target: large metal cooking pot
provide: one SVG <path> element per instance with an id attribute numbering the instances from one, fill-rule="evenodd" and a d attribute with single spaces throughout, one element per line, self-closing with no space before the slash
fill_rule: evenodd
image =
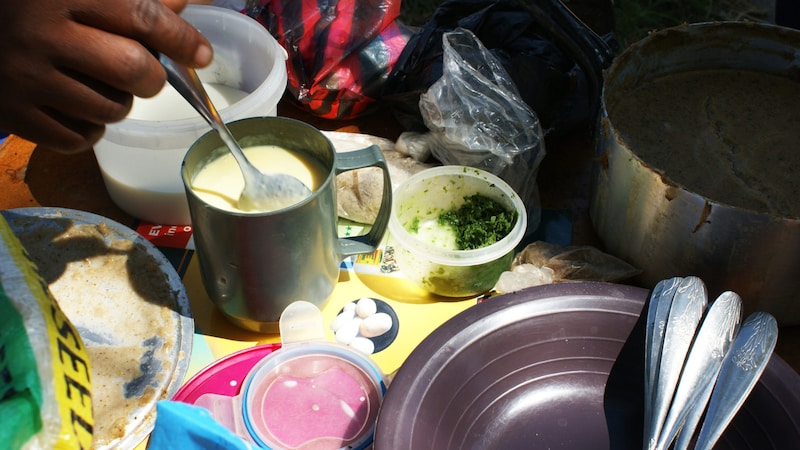
<path id="1" fill-rule="evenodd" d="M 624 259 L 642 269 L 643 273 L 634 281 L 650 289 L 659 280 L 674 276 L 697 275 L 705 281 L 712 299 L 725 290 L 732 290 L 742 297 L 746 312 L 765 311 L 774 315 L 782 325 L 800 325 L 800 218 L 779 216 L 769 213 L 732 206 L 692 192 L 671 180 L 669 174 L 645 163 L 620 135 L 612 113 L 614 103 L 641 83 L 662 76 L 699 69 L 740 68 L 782 75 L 797 80 L 800 75 L 800 32 L 767 24 L 727 22 L 685 25 L 653 33 L 618 56 L 606 73 L 597 145 L 597 163 L 594 175 L 590 214 L 593 225 L 608 252 Z M 786 114 L 800 114 L 800 101 L 798 97 L 796 109 Z M 800 141 L 797 155 L 800 159 Z"/>

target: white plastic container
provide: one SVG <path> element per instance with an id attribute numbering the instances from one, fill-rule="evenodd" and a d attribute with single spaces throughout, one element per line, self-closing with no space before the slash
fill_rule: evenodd
<path id="1" fill-rule="evenodd" d="M 466 166 L 447 165 L 424 170 L 409 178 L 396 188 L 393 194 L 393 206 L 389 224 L 389 230 L 395 246 L 395 255 L 399 269 L 408 279 L 429 292 L 447 297 L 464 297 L 483 293 L 494 287 L 501 273 L 509 269 L 515 248 L 523 238 L 527 225 L 527 215 L 523 201 L 509 185 L 497 176 L 486 171 Z M 506 208 L 517 212 L 517 219 L 510 232 L 492 245 L 470 250 L 451 250 L 425 240 L 411 230 L 426 219 L 436 219 L 441 214 L 459 207 L 465 202 L 464 196 L 481 194 L 498 202 Z"/>
<path id="2" fill-rule="evenodd" d="M 128 118 L 121 122 L 109 125 L 102 140 L 95 145 L 94 150 L 108 191 L 115 204 L 133 216 L 156 224 L 183 225 L 190 223 L 187 201 L 180 173 L 181 163 L 186 152 L 193 142 L 211 128 L 196 112 L 196 116 L 171 120 L 151 120 Z M 228 9 L 210 6 L 188 5 L 181 15 L 196 27 L 211 43 L 216 54 L 210 66 L 197 71 L 203 82 L 220 84 L 244 91 L 248 94 L 237 102 L 219 109 L 221 117 L 227 122 L 248 117 L 273 116 L 277 115 L 277 105 L 284 92 L 287 80 L 285 51 L 261 24 L 245 15 Z M 186 102 L 182 98 L 175 96 L 175 101 Z"/>

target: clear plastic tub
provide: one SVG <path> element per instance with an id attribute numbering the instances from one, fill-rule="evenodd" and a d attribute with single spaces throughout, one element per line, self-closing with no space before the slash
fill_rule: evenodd
<path id="1" fill-rule="evenodd" d="M 151 120 L 127 118 L 121 122 L 109 125 L 103 138 L 94 148 L 107 190 L 115 203 L 132 216 L 157 224 L 182 225 L 190 223 L 187 201 L 180 173 L 181 162 L 191 144 L 211 128 L 198 113 L 195 117 L 166 120 Z M 181 15 L 191 23 L 211 42 L 215 52 L 215 58 L 210 66 L 197 71 L 203 82 L 220 84 L 246 92 L 245 98 L 219 110 L 225 122 L 249 117 L 276 116 L 277 105 L 284 92 L 287 80 L 285 51 L 261 24 L 247 16 L 228 9 L 210 6 L 188 5 Z M 181 97 L 175 101 L 186 102 Z"/>
<path id="2" fill-rule="evenodd" d="M 426 290 L 439 295 L 451 297 L 463 297 L 480 294 L 489 290 L 494 286 L 502 272 L 509 269 L 515 248 L 523 238 L 527 225 L 527 216 L 524 202 L 509 185 L 497 176 L 476 168 L 454 165 L 447 165 L 424 170 L 409 178 L 394 191 L 393 207 L 389 223 L 389 230 L 395 246 L 395 256 L 400 270 L 407 278 Z M 456 208 L 465 202 L 464 197 L 480 193 L 498 202 L 507 209 L 517 211 L 517 219 L 511 231 L 503 238 L 490 246 L 469 250 L 450 250 L 422 239 L 410 231 L 414 225 L 427 219 L 435 219 L 442 213 Z"/>

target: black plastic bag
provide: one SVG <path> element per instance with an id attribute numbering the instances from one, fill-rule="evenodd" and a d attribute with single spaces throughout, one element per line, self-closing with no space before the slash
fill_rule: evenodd
<path id="1" fill-rule="evenodd" d="M 457 28 L 464 28 L 472 31 L 503 65 L 525 101 L 537 114 L 545 132 L 556 132 L 569 129 L 576 125 L 593 121 L 598 110 L 602 81 L 602 72 L 611 62 L 613 55 L 611 39 L 605 40 L 589 28 L 558 0 L 447 0 L 439 6 L 430 20 L 411 37 L 389 75 L 384 86 L 382 100 L 393 108 L 396 116 L 406 130 L 426 131 L 418 106 L 419 96 L 442 76 L 442 35 Z"/>

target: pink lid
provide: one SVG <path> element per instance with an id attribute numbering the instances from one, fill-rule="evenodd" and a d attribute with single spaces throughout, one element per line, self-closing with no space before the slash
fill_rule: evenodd
<path id="1" fill-rule="evenodd" d="M 317 449 L 363 449 L 370 446 L 379 408 L 386 389 L 380 369 L 365 356 L 341 344 L 316 342 L 289 343 L 253 367 L 242 388 L 242 408 L 244 424 L 256 444 L 268 448 Z"/>
<path id="2" fill-rule="evenodd" d="M 208 394 L 217 394 L 232 397 L 237 395 L 243 382 L 252 368 L 264 357 L 281 348 L 281 344 L 276 343 L 272 344 L 264 344 L 244 349 L 226 356 L 210 364 L 197 373 L 180 388 L 173 396 L 173 400 L 194 404 L 201 395 Z"/>

